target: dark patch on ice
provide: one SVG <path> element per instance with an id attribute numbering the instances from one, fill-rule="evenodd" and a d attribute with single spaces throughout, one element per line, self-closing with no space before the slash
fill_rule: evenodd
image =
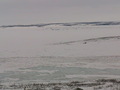
<path id="1" fill-rule="evenodd" d="M 71 41 L 66 42 L 54 43 L 54 45 L 66 44 L 67 45 L 74 43 L 78 43 L 79 42 L 83 44 L 87 44 L 89 42 L 95 42 L 109 40 L 116 40 L 120 39 L 120 36 L 109 36 L 107 37 L 103 37 L 93 38 L 81 40 Z"/>
<path id="2" fill-rule="evenodd" d="M 94 38 L 82 40 L 85 41 L 94 41 L 105 40 L 118 39 L 120 39 L 120 36 L 111 36 L 107 37 L 104 37 Z"/>

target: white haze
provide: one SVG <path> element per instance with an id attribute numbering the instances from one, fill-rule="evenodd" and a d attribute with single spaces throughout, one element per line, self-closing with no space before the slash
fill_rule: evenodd
<path id="1" fill-rule="evenodd" d="M 120 0 L 0 0 L 0 21 L 1 19 L 0 25 L 15 24 L 31 24 L 56 22 L 71 22 L 92 21 L 115 21 L 115 20 L 119 21 L 120 15 L 119 9 L 120 7 Z"/>

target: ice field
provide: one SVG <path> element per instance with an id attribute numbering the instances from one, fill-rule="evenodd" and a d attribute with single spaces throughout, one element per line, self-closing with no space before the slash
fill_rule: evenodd
<path id="1" fill-rule="evenodd" d="M 85 80 L 90 80 L 104 78 L 120 78 L 120 23 L 118 22 L 86 22 L 82 23 L 54 23 L 50 24 L 16 25 L 9 25 L 1 26 L 0 29 L 0 81 L 3 83 L 31 83 L 36 82 L 34 83 L 41 82 L 64 82 L 78 80 L 80 81 Z"/>

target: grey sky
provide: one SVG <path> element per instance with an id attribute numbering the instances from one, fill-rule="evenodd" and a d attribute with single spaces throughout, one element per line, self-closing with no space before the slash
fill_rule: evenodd
<path id="1" fill-rule="evenodd" d="M 73 22 L 90 21 L 112 21 L 116 20 L 119 21 L 120 19 L 120 0 L 0 0 L 0 25 L 13 24 L 31 24 L 42 23 L 59 22 Z"/>

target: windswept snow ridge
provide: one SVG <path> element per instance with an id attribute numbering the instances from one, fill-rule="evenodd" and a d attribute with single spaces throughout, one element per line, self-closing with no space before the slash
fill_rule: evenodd
<path id="1" fill-rule="evenodd" d="M 94 26 L 103 26 L 116 25 L 120 25 L 120 22 L 76 22 L 72 23 L 54 23 L 42 24 L 38 24 L 24 25 L 6 25 L 0 26 L 0 28 L 4 28 L 17 27 L 43 27 L 53 25 L 67 26 L 81 26 L 85 25 L 85 26 L 89 25 Z"/>

